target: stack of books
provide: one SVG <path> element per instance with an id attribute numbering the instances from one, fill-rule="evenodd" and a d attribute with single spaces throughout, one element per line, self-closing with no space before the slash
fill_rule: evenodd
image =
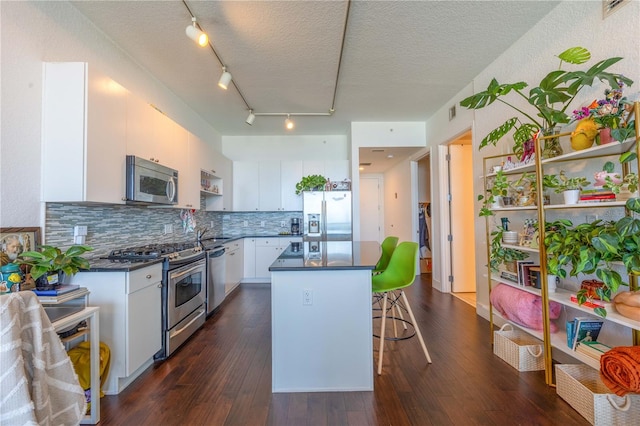
<path id="1" fill-rule="evenodd" d="M 79 289 L 80 285 L 60 285 L 55 287 L 52 289 L 42 290 L 34 289 L 33 291 L 37 296 L 41 296 L 52 297 L 59 296 Z"/>
<path id="2" fill-rule="evenodd" d="M 598 361 L 600 361 L 601 356 L 612 348 L 602 343 L 595 341 L 591 342 L 579 342 L 576 348 L 576 351 L 584 354 Z"/>
<path id="3" fill-rule="evenodd" d="M 580 202 L 608 202 L 616 200 L 616 196 L 611 190 L 607 189 L 591 189 L 589 190 L 582 190 L 579 198 Z"/>
<path id="4" fill-rule="evenodd" d="M 604 321 L 600 319 L 588 317 L 577 317 L 572 321 L 567 321 L 567 345 L 575 351 L 579 343 L 596 342 Z"/>

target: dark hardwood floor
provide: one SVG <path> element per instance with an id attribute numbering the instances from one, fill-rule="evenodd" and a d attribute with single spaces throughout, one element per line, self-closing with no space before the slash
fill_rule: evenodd
<path id="1" fill-rule="evenodd" d="M 271 394 L 270 288 L 263 284 L 242 284 L 196 334 L 168 360 L 155 364 L 119 395 L 101 398 L 101 425 L 394 425 L 585 425 L 589 423 L 555 394 L 555 389 L 545 385 L 543 372 L 520 373 L 492 354 L 488 322 L 476 315 L 474 308 L 452 296 L 431 289 L 430 275 L 424 274 L 406 291 L 434 363 L 427 365 L 417 339 L 386 343 L 382 376 L 375 375 L 373 392 Z M 373 360 L 377 361 L 377 339 L 374 340 Z"/>

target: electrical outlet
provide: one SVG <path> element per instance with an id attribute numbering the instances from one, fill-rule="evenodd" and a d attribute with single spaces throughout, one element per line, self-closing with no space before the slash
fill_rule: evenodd
<path id="1" fill-rule="evenodd" d="M 248 227 L 248 222 L 249 221 L 245 220 L 243 222 L 243 227 Z"/>
<path id="2" fill-rule="evenodd" d="M 280 224 L 280 226 L 284 228 L 285 226 L 286 228 L 286 223 L 285 221 L 281 221 Z"/>
<path id="3" fill-rule="evenodd" d="M 311 289 L 303 289 L 303 294 L 302 292 L 303 298 L 303 305 L 309 306 L 313 304 L 313 293 Z"/>
<path id="4" fill-rule="evenodd" d="M 210 224 L 210 228 L 212 228 L 213 230 L 214 226 L 214 221 L 211 221 Z"/>
<path id="5" fill-rule="evenodd" d="M 265 227 L 265 221 L 260 221 L 260 225 L 261 227 Z"/>
<path id="6" fill-rule="evenodd" d="M 167 234 L 173 233 L 173 225 L 171 224 L 165 224 L 164 227 L 164 233 Z"/>

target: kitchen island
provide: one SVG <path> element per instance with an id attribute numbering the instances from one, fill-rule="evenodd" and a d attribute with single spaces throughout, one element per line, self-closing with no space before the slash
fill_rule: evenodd
<path id="1" fill-rule="evenodd" d="M 339 241 L 305 241 L 297 245 L 291 244 L 271 266 L 272 346 L 272 392 L 287 392 L 372 391 L 373 387 L 372 307 L 371 279 L 372 271 L 380 255 L 380 244 L 375 242 Z"/>

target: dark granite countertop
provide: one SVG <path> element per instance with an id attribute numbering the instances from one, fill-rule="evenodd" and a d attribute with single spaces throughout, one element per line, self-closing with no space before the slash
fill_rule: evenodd
<path id="1" fill-rule="evenodd" d="M 164 259 L 157 259 L 141 261 L 124 261 L 112 260 L 101 258 L 96 258 L 92 259 L 89 259 L 90 268 L 87 272 L 127 272 L 132 271 L 156 264 L 161 263 Z"/>
<path id="2" fill-rule="evenodd" d="M 296 251 L 294 246 L 290 244 L 269 268 L 271 272 L 290 271 L 329 270 L 345 270 L 366 269 L 373 270 L 380 256 L 381 251 L 379 242 L 365 241 L 305 241 L 299 244 L 299 249 Z"/>

